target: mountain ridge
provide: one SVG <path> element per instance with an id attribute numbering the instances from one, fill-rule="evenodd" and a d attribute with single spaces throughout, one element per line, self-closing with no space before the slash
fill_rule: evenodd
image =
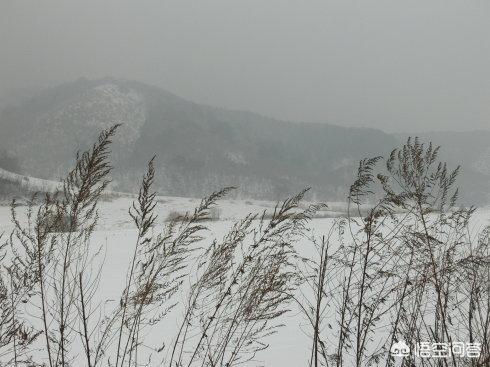
<path id="1" fill-rule="evenodd" d="M 247 111 L 231 110 L 195 103 L 158 87 L 139 82 L 109 78 L 90 80 L 82 78 L 44 91 L 18 106 L 5 108 L 0 116 L 1 135 L 0 144 L 19 159 L 25 172 L 44 179 L 59 179 L 70 166 L 76 151 L 88 148 L 100 130 L 116 123 L 124 123 L 114 141 L 114 188 L 123 191 L 134 191 L 148 159 L 157 154 L 157 187 L 162 194 L 180 196 L 201 196 L 222 186 L 237 185 L 241 187 L 239 196 L 277 199 L 311 185 L 314 196 L 320 199 L 344 199 L 358 162 L 363 157 L 387 154 L 406 139 L 406 134 L 388 134 L 378 129 L 347 127 L 329 124 L 283 121 Z M 481 172 L 471 166 L 472 181 L 488 178 L 486 169 Z M 478 196 L 485 197 L 486 193 L 472 185 L 473 199 Z M 488 164 L 485 153 L 476 152 L 484 157 L 482 168 Z M 450 162 L 457 161 L 458 151 L 451 156 Z"/>

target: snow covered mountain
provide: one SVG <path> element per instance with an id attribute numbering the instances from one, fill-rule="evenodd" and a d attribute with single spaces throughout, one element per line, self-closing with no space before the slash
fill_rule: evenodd
<path id="1" fill-rule="evenodd" d="M 114 189 L 124 191 L 135 190 L 146 161 L 156 154 L 159 192 L 165 195 L 188 196 L 200 196 L 225 185 L 239 185 L 241 196 L 276 199 L 310 185 L 318 199 L 336 199 L 344 197 L 359 160 L 364 157 L 385 154 L 404 140 L 404 136 L 391 135 L 375 129 L 345 128 L 333 125 L 285 122 L 242 111 L 232 111 L 196 104 L 158 88 L 135 82 L 107 78 L 98 80 L 81 79 L 44 91 L 19 105 L 4 109 L 0 119 L 0 145 L 19 160 L 25 173 L 37 177 L 58 180 L 71 167 L 76 151 L 86 149 L 94 140 L 100 130 L 116 123 L 123 124 L 113 144 Z M 475 146 L 468 172 L 480 181 L 489 177 L 488 143 L 485 147 Z M 435 142 L 443 145 L 451 161 L 458 162 L 458 155 L 467 153 L 454 151 L 454 144 L 445 147 L 447 138 Z M 472 194 L 479 198 L 484 197 L 484 190 L 472 188 Z"/>

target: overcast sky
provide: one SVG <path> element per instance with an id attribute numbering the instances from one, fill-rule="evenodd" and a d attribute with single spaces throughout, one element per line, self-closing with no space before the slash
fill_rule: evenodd
<path id="1" fill-rule="evenodd" d="M 51 86 L 83 76 L 91 78 L 107 76 L 138 80 L 157 85 L 191 100 L 221 107 L 250 110 L 282 119 L 333 123 L 348 126 L 368 126 L 393 131 L 490 129 L 490 0 L 366 0 L 358 1 L 342 0 L 298 1 L 276 0 L 175 0 L 132 0 L 36 1 L 0 0 L 0 94 L 32 86 Z"/>

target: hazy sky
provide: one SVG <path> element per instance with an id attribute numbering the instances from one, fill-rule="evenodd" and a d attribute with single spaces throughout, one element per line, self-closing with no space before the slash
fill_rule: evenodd
<path id="1" fill-rule="evenodd" d="M 48 86 L 80 77 L 112 76 L 149 82 L 192 100 L 221 107 L 251 110 L 282 119 L 325 122 L 349 126 L 370 126 L 390 131 L 441 130 L 490 129 L 490 1 L 486 0 L 322 0 L 318 1 L 258 0 L 195 0 L 157 1 L 89 0 L 80 1 L 58 0 L 0 0 L 0 93 L 32 86 Z"/>

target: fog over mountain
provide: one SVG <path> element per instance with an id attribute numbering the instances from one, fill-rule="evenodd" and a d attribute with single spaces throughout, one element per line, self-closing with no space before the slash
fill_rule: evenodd
<path id="1" fill-rule="evenodd" d="M 114 143 L 114 189 L 126 191 L 135 191 L 147 159 L 157 154 L 157 184 L 160 194 L 183 196 L 199 196 L 226 185 L 240 185 L 240 196 L 276 199 L 311 185 L 314 197 L 324 200 L 343 199 L 360 159 L 387 153 L 407 139 L 408 134 L 388 134 L 380 130 L 365 128 L 348 128 L 334 125 L 280 121 L 250 112 L 228 110 L 197 104 L 159 88 L 138 82 L 106 78 L 95 80 L 80 79 L 44 91 L 18 105 L 5 108 L 0 117 L 1 134 L 0 145 L 20 162 L 20 168 L 26 174 L 45 179 L 60 179 L 72 164 L 77 149 L 84 149 L 93 142 L 99 131 L 115 123 L 123 123 Z M 464 133 L 447 132 L 418 134 L 425 141 L 432 141 L 443 146 L 441 153 L 452 165 L 463 164 L 462 186 L 464 200 L 478 205 L 488 200 L 488 183 L 490 179 L 490 132 L 479 131 Z"/>
<path id="2" fill-rule="evenodd" d="M 124 125 L 117 137 L 114 186 L 122 190 L 134 190 L 142 163 L 157 153 L 159 159 L 159 189 L 167 194 L 199 196 L 223 184 L 240 184 L 243 196 L 276 197 L 311 185 L 318 197 L 343 198 L 359 158 L 388 152 L 412 134 L 443 145 L 442 153 L 453 165 L 463 163 L 462 179 L 468 200 L 478 202 L 487 198 L 490 82 L 489 1 L 430 0 L 361 2 L 350 0 L 327 0 L 306 2 L 213 0 L 202 2 L 183 0 L 149 0 L 142 2 L 123 0 L 89 0 L 79 3 L 56 0 L 43 1 L 9 0 L 0 1 L 0 112 L 0 151 L 7 166 L 19 165 L 28 174 L 50 179 L 62 177 L 78 148 L 83 149 L 102 128 L 118 121 Z"/>
<path id="3" fill-rule="evenodd" d="M 352 0 L 316 0 L 308 1 L 256 0 L 240 1 L 218 0 L 203 1 L 187 0 L 88 0 L 81 2 L 61 0 L 1 0 L 0 5 L 0 99 L 14 91 L 21 94 L 25 89 L 53 86 L 81 77 L 99 78 L 107 75 L 151 83 L 197 102 L 232 109 L 244 109 L 281 119 L 378 128 L 388 132 L 440 130 L 468 130 L 488 128 L 490 89 L 490 21 L 490 2 L 483 0 L 418 0 L 404 1 L 382 0 L 363 2 Z"/>

